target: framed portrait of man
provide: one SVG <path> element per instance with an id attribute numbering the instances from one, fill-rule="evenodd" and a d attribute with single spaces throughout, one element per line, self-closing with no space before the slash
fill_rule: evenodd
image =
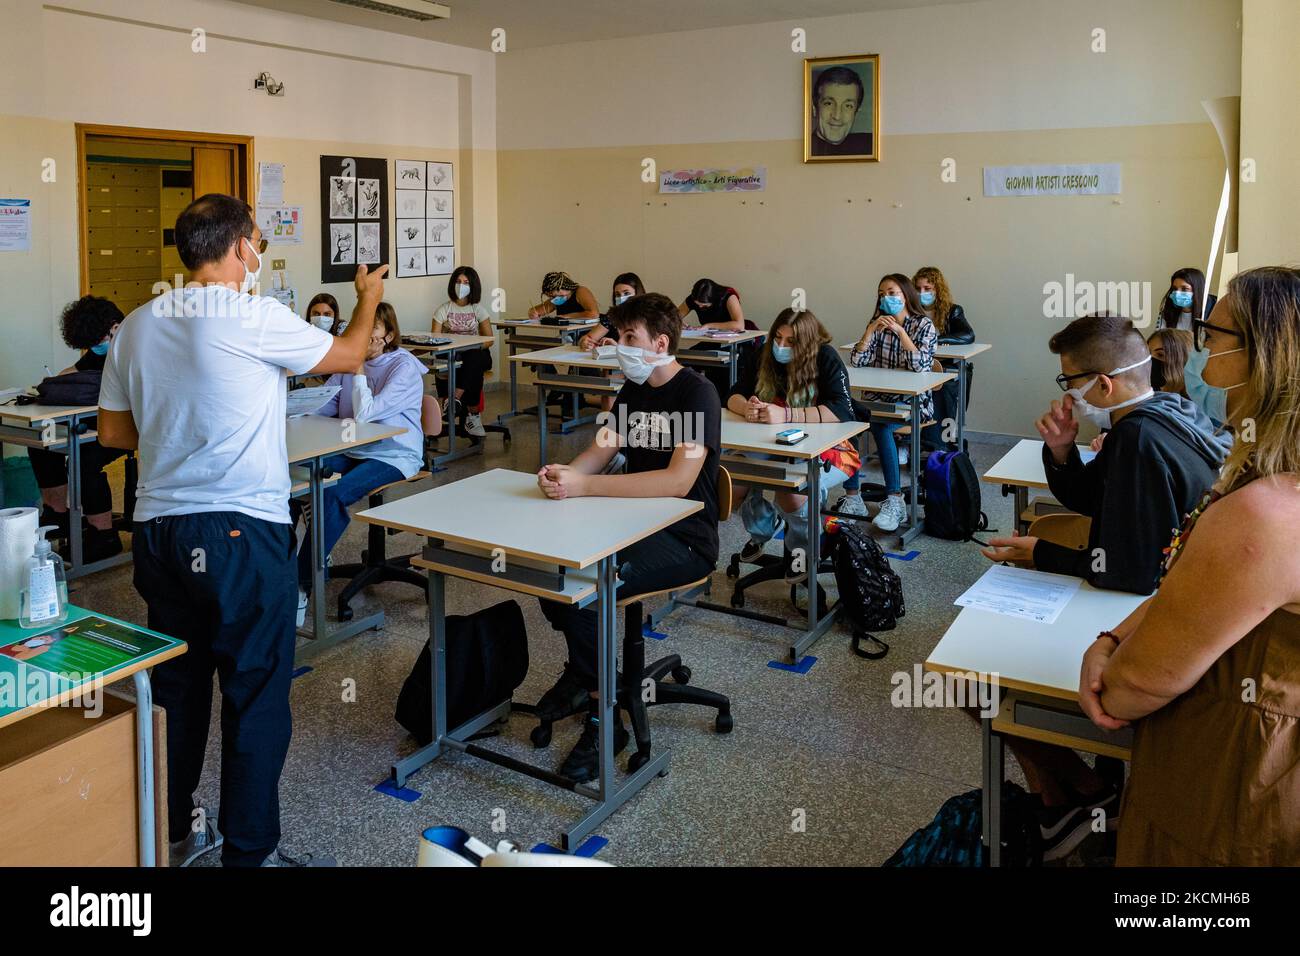
<path id="1" fill-rule="evenodd" d="M 804 162 L 875 161 L 880 160 L 880 74 L 878 54 L 804 59 Z"/>

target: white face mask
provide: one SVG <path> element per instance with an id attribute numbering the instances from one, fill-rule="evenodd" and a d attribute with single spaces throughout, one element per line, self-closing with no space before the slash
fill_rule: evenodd
<path id="1" fill-rule="evenodd" d="M 330 331 L 334 321 L 334 317 L 327 314 L 318 314 L 311 317 L 311 320 L 314 325 L 326 332 Z"/>
<path id="2" fill-rule="evenodd" d="M 455 286 L 455 292 L 458 299 L 466 299 L 470 293 L 471 290 L 469 284 L 460 283 Z"/>
<path id="3" fill-rule="evenodd" d="M 674 360 L 673 355 L 648 352 L 638 347 L 619 344 L 617 348 L 616 358 L 626 378 L 636 384 L 644 384 L 656 368 L 667 364 Z"/>
<path id="4" fill-rule="evenodd" d="M 240 289 L 241 293 L 250 293 L 258 283 L 262 264 L 261 258 L 249 239 L 244 238 L 240 241 L 247 243 L 257 261 L 257 269 L 250 271 L 241 258 L 241 265 L 244 265 L 245 274 L 241 282 Z"/>
<path id="5" fill-rule="evenodd" d="M 1083 397 L 1099 380 L 1099 376 L 1093 378 L 1082 387 L 1070 389 L 1065 393 L 1073 398 L 1073 410 L 1077 416 L 1092 424 L 1099 429 L 1107 429 L 1111 428 L 1112 412 L 1144 401 L 1155 392 L 1151 389 L 1116 405 L 1107 407 L 1093 406 Z M 1113 377 L 1124 372 L 1143 366 L 1152 360 L 1149 355 L 1141 361 L 1104 374 Z"/>
<path id="6" fill-rule="evenodd" d="M 630 293 L 623 293 L 619 294 L 614 294 L 613 301 L 614 305 L 620 305 L 622 304 L 632 297 Z"/>

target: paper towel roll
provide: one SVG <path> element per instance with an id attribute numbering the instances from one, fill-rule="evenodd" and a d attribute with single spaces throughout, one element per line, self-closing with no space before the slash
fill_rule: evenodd
<path id="1" fill-rule="evenodd" d="M 12 508 L 0 510 L 0 619 L 17 619 L 19 615 L 19 597 L 27 562 L 34 552 L 39 513 L 37 508 Z"/>

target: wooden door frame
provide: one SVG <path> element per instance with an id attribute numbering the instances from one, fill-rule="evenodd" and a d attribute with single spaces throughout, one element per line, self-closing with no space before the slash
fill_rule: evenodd
<path id="1" fill-rule="evenodd" d="M 89 262 L 87 237 L 88 222 L 85 174 L 86 166 L 86 137 L 112 138 L 136 141 L 153 141 L 175 145 L 200 146 L 231 146 L 243 148 L 244 160 L 242 167 L 236 159 L 234 172 L 240 179 L 239 186 L 246 197 L 254 197 L 255 177 L 254 137 L 241 135 L 75 123 L 77 170 L 78 248 L 80 295 L 87 295 L 89 288 Z"/>

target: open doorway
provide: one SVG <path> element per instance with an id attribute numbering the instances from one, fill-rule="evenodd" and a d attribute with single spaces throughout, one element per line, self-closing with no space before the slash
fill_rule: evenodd
<path id="1" fill-rule="evenodd" d="M 157 282 L 173 283 L 188 277 L 176 251 L 173 228 L 178 214 L 196 197 L 213 191 L 233 195 L 249 201 L 253 179 L 253 138 L 243 136 L 77 124 L 80 282 L 81 293 L 107 297 L 126 313 L 152 298 Z"/>

